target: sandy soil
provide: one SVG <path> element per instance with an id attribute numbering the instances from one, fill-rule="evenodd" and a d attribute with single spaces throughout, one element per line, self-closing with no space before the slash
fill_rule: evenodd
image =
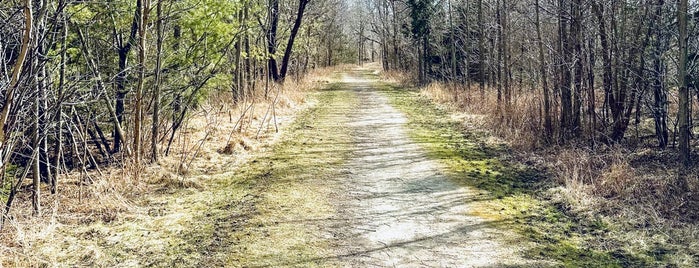
<path id="1" fill-rule="evenodd" d="M 337 248 L 334 264 L 346 267 L 493 267 L 525 265 L 529 262 L 517 256 L 522 247 L 509 245 L 516 235 L 496 227 L 498 222 L 474 216 L 472 203 L 483 196 L 477 191 L 458 184 L 444 175 L 436 161 L 429 159 L 422 148 L 408 137 L 406 127 L 407 119 L 402 113 L 390 105 L 388 98 L 377 92 L 372 86 L 373 82 L 357 73 L 345 74 L 344 83 L 357 95 L 360 106 L 346 115 L 350 118 L 349 126 L 353 132 L 356 146 L 352 160 L 344 167 L 346 176 L 337 179 L 338 216 L 323 228 L 334 237 Z"/>

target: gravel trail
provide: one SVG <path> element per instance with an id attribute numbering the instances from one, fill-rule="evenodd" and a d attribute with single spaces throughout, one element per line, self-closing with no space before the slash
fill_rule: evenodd
<path id="1" fill-rule="evenodd" d="M 337 249 L 333 262 L 342 267 L 493 267 L 526 265 L 527 261 L 518 257 L 521 247 L 505 245 L 515 235 L 497 228 L 498 222 L 474 216 L 473 209 L 470 204 L 482 197 L 477 191 L 456 183 L 443 174 L 437 161 L 429 159 L 425 151 L 407 135 L 406 116 L 390 105 L 387 97 L 378 92 L 373 86 L 375 82 L 357 72 L 345 74 L 343 81 L 357 96 L 359 107 L 345 115 L 351 119 L 348 127 L 352 130 L 356 146 L 353 157 L 344 168 L 346 176 L 337 179 L 338 216 L 326 227 L 326 231 L 334 237 Z"/>

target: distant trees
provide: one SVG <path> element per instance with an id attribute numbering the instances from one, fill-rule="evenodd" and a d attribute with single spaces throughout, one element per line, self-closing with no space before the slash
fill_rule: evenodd
<path id="1" fill-rule="evenodd" d="M 279 81 L 291 73 L 301 75 L 310 68 L 346 62 L 356 54 L 342 25 L 347 19 L 337 6 L 348 7 L 338 0 L 300 0 L 292 4 L 286 1 L 268 0 L 221 1 L 215 0 L 119 0 L 113 1 L 28 0 L 0 2 L 0 165 L 0 200 L 6 203 L 6 212 L 27 177 L 32 177 L 35 212 L 40 213 L 39 191 L 41 183 L 49 183 L 51 192 L 56 193 L 61 174 L 77 168 L 81 170 L 126 160 L 133 163 L 157 162 L 160 155 L 169 153 L 174 138 L 188 117 L 212 91 L 229 91 L 234 103 L 252 101 L 257 97 L 267 97 L 267 91 L 259 81 L 273 74 Z M 276 64 L 266 64 L 281 59 L 281 67 Z M 280 44 L 276 39 L 289 41 Z"/>
<path id="2" fill-rule="evenodd" d="M 593 145 L 598 142 L 619 143 L 626 141 L 630 127 L 637 130 L 645 125 L 646 119 L 653 124 L 654 137 L 661 148 L 679 145 L 682 163 L 688 164 L 693 133 L 691 96 L 699 93 L 691 82 L 697 80 L 697 50 L 699 46 L 699 3 L 683 1 L 668 3 L 664 0 L 622 1 L 600 0 L 462 0 L 440 1 L 418 0 L 405 1 L 371 0 L 375 22 L 389 21 L 399 27 L 376 26 L 382 30 L 376 36 L 386 57 L 383 68 L 416 71 L 421 81 L 459 81 L 469 89 L 472 81 L 478 83 L 482 93 L 489 89 L 498 94 L 497 105 L 504 115 L 500 119 L 506 124 L 511 113 L 511 102 L 517 100 L 519 94 L 529 94 L 527 89 L 536 88 L 541 112 L 537 119 L 542 130 L 541 144 L 585 140 Z M 413 55 L 392 56 L 396 49 Z M 454 43 L 460 49 L 452 49 Z"/>

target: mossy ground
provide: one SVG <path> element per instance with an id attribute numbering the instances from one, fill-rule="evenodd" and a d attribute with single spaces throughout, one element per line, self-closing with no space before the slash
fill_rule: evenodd
<path id="1" fill-rule="evenodd" d="M 258 192 L 260 197 L 254 206 L 255 216 L 250 218 L 243 229 L 233 234 L 234 240 L 239 242 L 242 250 L 231 256 L 228 265 L 253 267 L 266 266 L 290 266 L 307 267 L 324 266 L 316 261 L 332 252 L 330 241 L 321 235 L 315 222 L 321 221 L 335 214 L 331 196 L 332 187 L 329 182 L 332 177 L 339 175 L 340 168 L 349 156 L 350 132 L 343 127 L 347 119 L 340 114 L 353 108 L 355 100 L 352 92 L 343 90 L 342 85 L 334 84 L 318 95 L 319 103 L 316 107 L 301 115 L 284 139 L 271 150 L 269 154 L 258 159 L 251 165 L 247 176 L 253 176 L 260 186 Z"/>
<path id="2" fill-rule="evenodd" d="M 475 212 L 479 216 L 494 219 L 502 222 L 501 228 L 511 228 L 534 244 L 525 252 L 528 258 L 554 261 L 556 266 L 575 267 L 605 267 L 652 266 L 665 265 L 663 256 L 657 254 L 655 248 L 640 252 L 636 249 L 629 249 L 619 244 L 602 244 L 597 242 L 608 237 L 616 227 L 603 220 L 578 217 L 566 208 L 547 199 L 544 191 L 551 186 L 543 172 L 519 163 L 512 159 L 506 145 L 496 143 L 489 139 L 486 133 L 479 133 L 465 128 L 462 123 L 452 119 L 449 110 L 439 106 L 420 94 L 417 90 L 407 89 L 384 83 L 381 87 L 384 94 L 390 96 L 393 104 L 408 116 L 411 137 L 423 145 L 433 158 L 440 160 L 451 177 L 458 182 L 482 190 L 485 197 L 476 207 Z"/>

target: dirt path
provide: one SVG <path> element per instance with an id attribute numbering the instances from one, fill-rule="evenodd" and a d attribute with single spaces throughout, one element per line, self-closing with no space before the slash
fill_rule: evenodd
<path id="1" fill-rule="evenodd" d="M 470 203 L 482 197 L 479 192 L 455 183 L 442 173 L 437 162 L 428 158 L 423 148 L 407 136 L 406 116 L 390 105 L 387 97 L 379 93 L 373 86 L 374 82 L 356 72 L 344 76 L 346 87 L 356 94 L 359 106 L 348 114 L 350 127 L 356 146 L 352 154 L 352 158 L 345 167 L 347 176 L 337 179 L 338 215 L 334 225 L 324 227 L 336 237 L 338 265 L 351 267 L 471 267 L 516 265 L 525 263 L 517 254 L 521 248 L 506 245 L 505 238 L 512 238 L 514 234 L 494 228 L 499 223 L 475 216 Z"/>

